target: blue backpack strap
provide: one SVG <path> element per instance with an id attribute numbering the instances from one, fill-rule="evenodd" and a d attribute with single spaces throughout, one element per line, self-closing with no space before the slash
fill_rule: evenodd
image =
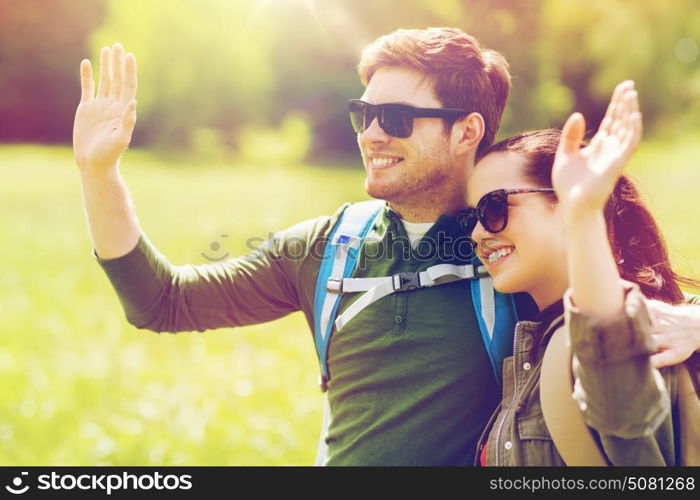
<path id="1" fill-rule="evenodd" d="M 327 383 L 330 379 L 327 359 L 329 343 L 342 294 L 337 291 L 328 289 L 328 282 L 332 279 L 336 280 L 351 276 L 356 267 L 361 247 L 366 237 L 385 204 L 383 200 L 372 200 L 363 202 L 354 203 L 346 207 L 334 228 L 332 229 L 325 247 L 316 284 L 314 303 L 314 341 L 319 361 L 321 372 L 321 387 L 323 391 L 327 390 Z"/>
<path id="2" fill-rule="evenodd" d="M 483 342 L 490 359 L 496 379 L 502 384 L 502 365 L 505 358 L 513 354 L 513 340 L 515 327 L 518 317 L 513 294 L 501 294 L 493 288 L 493 279 L 489 276 L 470 282 L 472 296 L 472 300 Z"/>

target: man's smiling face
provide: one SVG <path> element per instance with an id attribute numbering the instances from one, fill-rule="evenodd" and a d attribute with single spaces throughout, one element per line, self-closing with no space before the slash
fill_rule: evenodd
<path id="1" fill-rule="evenodd" d="M 370 196 L 398 204 L 409 205 L 441 191 L 441 187 L 449 183 L 454 171 L 453 165 L 454 161 L 450 152 L 450 136 L 445 132 L 444 121 L 440 118 L 415 118 L 412 135 L 407 138 L 391 137 L 379 125 L 375 118 L 365 131 L 358 134 L 358 142 L 367 174 L 365 188 Z M 433 108 L 444 107 L 434 93 L 431 80 L 422 73 L 404 66 L 385 66 L 378 69 L 371 78 L 361 99 L 372 104 L 397 103 L 418 107 Z"/>

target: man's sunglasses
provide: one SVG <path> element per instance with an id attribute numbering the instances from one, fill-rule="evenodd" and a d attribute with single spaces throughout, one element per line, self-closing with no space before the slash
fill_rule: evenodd
<path id="1" fill-rule="evenodd" d="M 523 188 L 521 189 L 502 189 L 493 191 L 488 193 L 481 198 L 477 204 L 476 208 L 469 208 L 459 214 L 459 222 L 467 234 L 471 234 L 475 227 L 477 222 L 481 222 L 482 226 L 490 233 L 498 233 L 506 228 L 508 220 L 508 196 L 516 194 L 554 192 L 554 188 Z"/>
<path id="2" fill-rule="evenodd" d="M 452 108 L 418 108 L 406 105 L 390 103 L 374 105 L 357 99 L 348 100 L 348 108 L 352 125 L 356 133 L 362 133 L 368 128 L 376 116 L 379 125 L 388 135 L 399 138 L 406 138 L 411 136 L 413 129 L 413 122 L 415 117 L 455 118 L 470 114 L 467 110 Z"/>

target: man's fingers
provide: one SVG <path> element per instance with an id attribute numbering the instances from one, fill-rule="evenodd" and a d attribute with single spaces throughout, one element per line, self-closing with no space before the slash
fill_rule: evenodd
<path id="1" fill-rule="evenodd" d="M 647 309 L 652 319 L 653 324 L 657 326 L 664 322 L 668 324 L 668 320 L 673 318 L 672 314 L 676 311 L 676 306 L 667 303 L 656 299 L 647 299 L 646 301 Z"/>
<path id="2" fill-rule="evenodd" d="M 126 55 L 124 62 L 124 76 L 121 94 L 120 98 L 122 102 L 128 102 L 136 98 L 137 86 L 137 75 L 136 60 L 133 54 L 130 53 Z"/>
<path id="3" fill-rule="evenodd" d="M 105 98 L 108 97 L 110 91 L 111 75 L 111 58 L 110 49 L 106 47 L 102 47 L 100 54 L 100 77 L 97 94 L 97 97 Z"/>
<path id="4" fill-rule="evenodd" d="M 659 311 L 663 312 L 667 311 L 674 310 L 675 306 L 663 301 L 655 299 L 646 299 L 645 302 L 649 311 Z"/>
<path id="5" fill-rule="evenodd" d="M 682 356 L 678 356 L 677 352 L 670 350 L 665 350 L 650 356 L 651 365 L 655 368 L 660 368 L 675 365 L 683 361 Z"/>
<path id="6" fill-rule="evenodd" d="M 655 346 L 657 350 L 664 350 L 670 347 L 671 343 L 669 340 L 669 336 L 665 333 L 652 333 L 651 336 L 654 342 Z"/>
<path id="7" fill-rule="evenodd" d="M 119 98 L 121 93 L 122 85 L 123 72 L 124 54 L 124 50 L 121 44 L 118 43 L 113 45 L 112 52 L 112 83 L 110 89 L 110 95 L 115 98 Z"/>
<path id="8" fill-rule="evenodd" d="M 560 151 L 568 154 L 571 153 L 576 153 L 579 149 L 585 133 L 585 119 L 581 113 L 574 113 L 569 118 L 565 124 L 562 131 L 562 136 L 559 148 Z"/>
<path id="9" fill-rule="evenodd" d="M 91 64 L 88 59 L 84 59 L 81 63 L 80 67 L 81 85 L 81 103 L 88 101 L 94 98 L 94 82 L 92 72 Z"/>

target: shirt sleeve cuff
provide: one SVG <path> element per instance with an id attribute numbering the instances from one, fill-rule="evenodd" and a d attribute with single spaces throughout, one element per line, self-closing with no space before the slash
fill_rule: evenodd
<path id="1" fill-rule="evenodd" d="M 92 249 L 92 256 L 103 268 L 118 268 L 131 261 L 138 255 L 144 255 L 149 254 L 152 246 L 143 233 L 141 233 L 136 245 L 128 252 L 120 257 L 105 259 L 100 257 L 95 248 Z"/>
<path id="2" fill-rule="evenodd" d="M 564 305 L 566 313 L 571 349 L 581 360 L 599 364 L 609 364 L 622 362 L 638 356 L 648 356 L 656 351 L 652 335 L 652 322 L 645 303 L 643 295 L 637 284 L 621 280 L 625 293 L 624 308 L 617 316 L 603 320 L 585 315 L 573 303 L 571 298 L 572 290 L 568 289 L 564 296 Z"/>

